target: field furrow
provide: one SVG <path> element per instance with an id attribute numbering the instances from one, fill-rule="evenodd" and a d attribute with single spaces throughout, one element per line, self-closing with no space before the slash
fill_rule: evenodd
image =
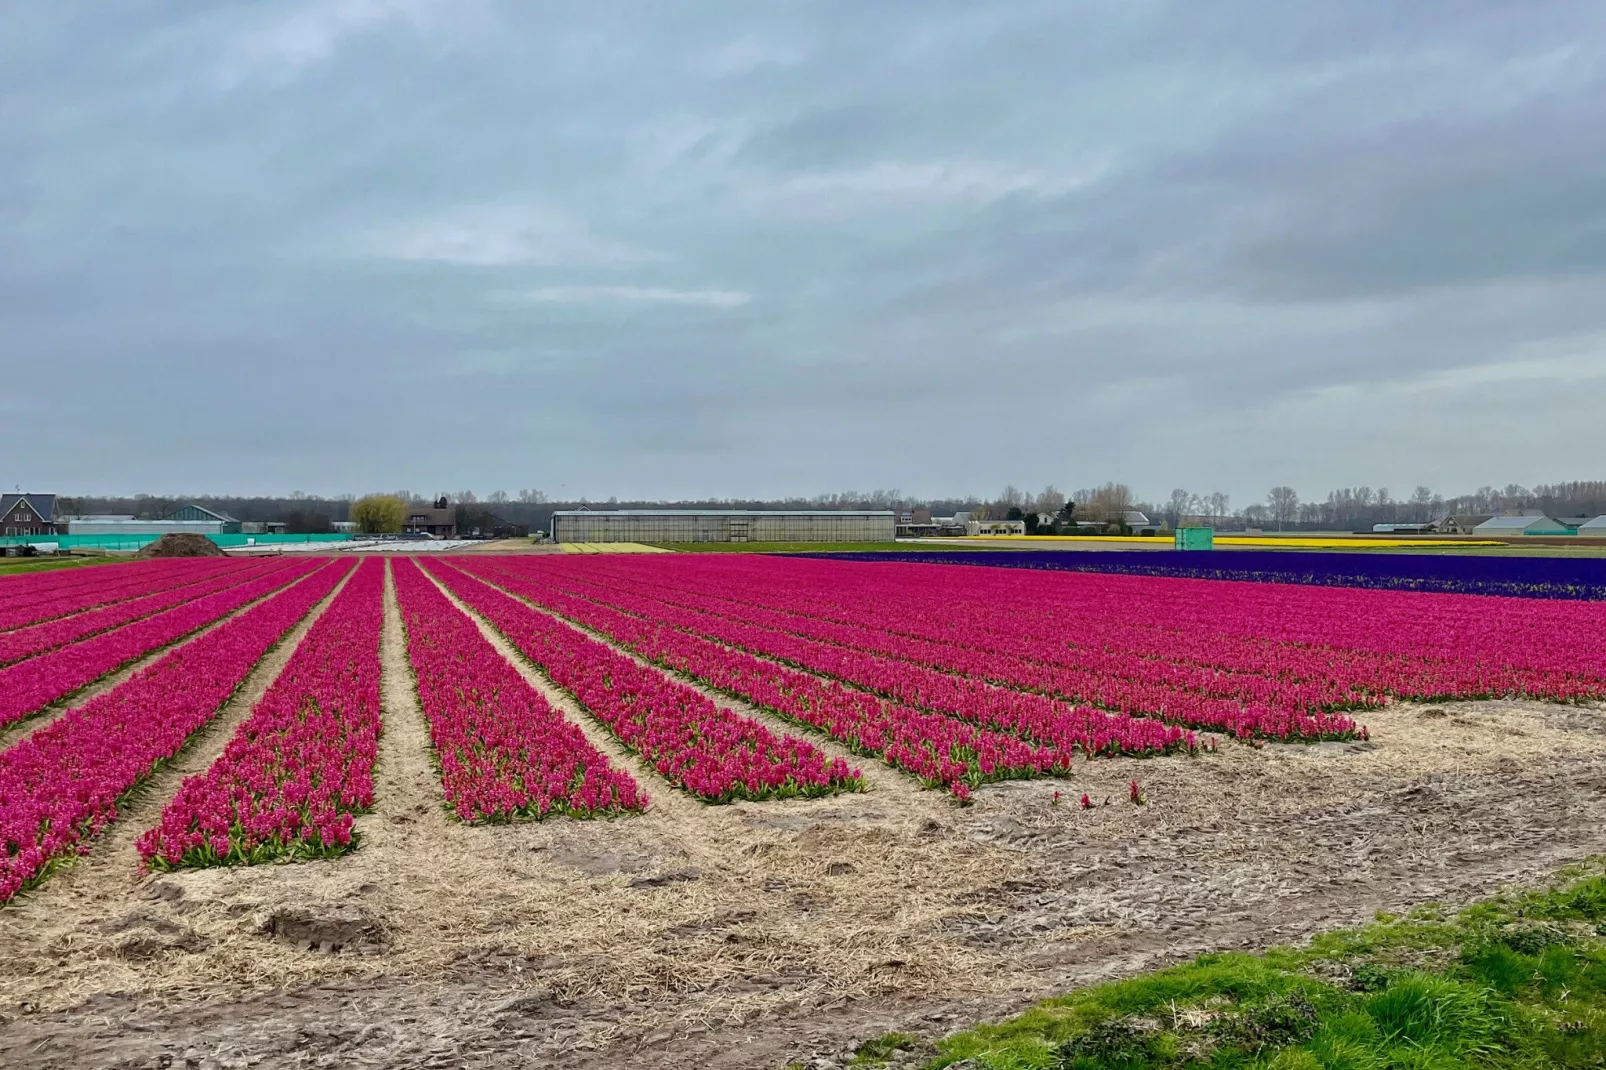
<path id="1" fill-rule="evenodd" d="M 331 857 L 352 847 L 354 816 L 373 806 L 373 772 L 380 731 L 380 636 L 383 619 L 384 562 L 371 558 L 364 562 L 300 642 L 287 665 L 206 773 L 186 779 L 162 813 L 160 822 L 141 837 L 137 846 L 144 864 L 157 869 L 259 863 L 277 859 Z"/>
<path id="2" fill-rule="evenodd" d="M 167 655 L 110 691 L 0 753 L 0 903 L 47 877 L 54 866 L 82 850 L 107 823 L 116 819 L 118 803 L 163 761 L 173 756 L 227 702 L 257 663 L 289 629 L 335 588 L 351 564 L 315 562 L 310 576 L 275 595 L 194 642 Z"/>
<path id="3" fill-rule="evenodd" d="M 1036 745 L 1010 735 L 891 702 L 660 624 L 547 588 L 525 577 L 465 568 L 472 575 L 575 622 L 654 663 L 823 734 L 861 755 L 877 758 L 931 787 L 942 786 L 967 799 L 971 788 L 990 781 L 1069 775 L 1073 758 L 1072 747 Z"/>
<path id="4" fill-rule="evenodd" d="M 0 667 L 79 641 L 134 621 L 140 620 L 176 606 L 249 581 L 272 569 L 273 563 L 254 562 L 246 567 L 211 573 L 184 585 L 0 634 Z"/>
<path id="5" fill-rule="evenodd" d="M 323 561 L 282 561 L 254 579 L 43 655 L 0 669 L 0 728 L 14 723 L 66 697 L 128 663 L 171 644 L 206 625 L 261 598 L 320 567 Z"/>
<path id="6" fill-rule="evenodd" d="M 410 558 L 393 563 L 393 581 L 407 637 L 408 654 L 421 706 L 430 726 L 430 736 L 447 806 L 463 821 L 501 821 L 542 818 L 554 814 L 581 816 L 634 812 L 644 809 L 649 800 L 629 774 L 614 768 L 577 727 L 552 708 L 485 639 L 470 620 L 448 600 Z"/>
<path id="7" fill-rule="evenodd" d="M 462 601 L 486 619 L 561 688 L 569 692 L 629 748 L 642 755 L 668 782 L 707 802 L 818 795 L 857 790 L 862 786 L 860 774 L 840 759 L 830 760 L 812 744 L 788 735 L 778 737 L 759 722 L 718 705 L 696 691 L 630 659 L 606 645 L 436 560 L 425 566 Z"/>

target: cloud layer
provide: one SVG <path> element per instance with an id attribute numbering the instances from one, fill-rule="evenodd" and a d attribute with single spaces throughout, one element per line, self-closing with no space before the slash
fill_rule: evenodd
<path id="1" fill-rule="evenodd" d="M 763 495 L 885 485 L 926 494 L 1123 479 L 1156 498 L 1176 486 L 1248 500 L 1283 482 L 1314 496 L 1337 484 L 1471 486 L 1598 477 L 1606 427 L 1606 7 L 1582 0 L 1535 5 L 1439 0 L 1402 5 L 1097 0 L 1090 4 L 917 2 L 748 5 L 331 0 L 236 5 L 60 3 L 22 6 L 0 39 L 0 412 L 23 452 L 7 481 L 66 492 L 540 488 L 562 496 Z"/>

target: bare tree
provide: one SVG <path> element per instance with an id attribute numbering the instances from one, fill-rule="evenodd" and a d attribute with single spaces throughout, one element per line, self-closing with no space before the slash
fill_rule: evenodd
<path id="1" fill-rule="evenodd" d="M 1035 508 L 1037 512 L 1051 515 L 1056 514 L 1063 508 L 1066 500 L 1065 495 L 1051 484 L 1046 486 L 1036 499 Z"/>
<path id="2" fill-rule="evenodd" d="M 1167 518 L 1171 527 L 1175 529 L 1181 526 L 1193 500 L 1194 496 L 1184 489 L 1178 488 L 1172 491 L 1167 508 Z"/>
<path id="3" fill-rule="evenodd" d="M 1230 505 L 1230 496 L 1220 491 L 1211 493 L 1208 497 L 1208 506 L 1213 527 L 1219 524 L 1226 518 Z"/>
<path id="4" fill-rule="evenodd" d="M 486 499 L 488 503 L 495 504 L 501 504 L 505 503 L 509 500 L 509 496 L 505 491 L 497 490 L 490 493 Z"/>
<path id="5" fill-rule="evenodd" d="M 1285 485 L 1275 487 L 1268 493 L 1267 500 L 1271 515 L 1277 522 L 1281 531 L 1285 524 L 1296 516 L 1299 503 L 1298 493 L 1292 488 Z"/>
<path id="6" fill-rule="evenodd" d="M 1417 485 L 1410 499 L 1412 521 L 1423 523 L 1433 520 L 1432 505 L 1434 497 L 1432 490 L 1424 485 Z"/>
<path id="7" fill-rule="evenodd" d="M 1126 512 L 1132 508 L 1133 495 L 1129 486 L 1120 483 L 1110 482 L 1099 487 L 1081 490 L 1074 495 L 1074 499 L 1087 519 L 1116 524 L 1123 519 Z"/>
<path id="8" fill-rule="evenodd" d="M 521 503 L 530 504 L 543 504 L 547 502 L 547 497 L 542 491 L 535 489 L 521 489 L 518 493 L 518 499 Z"/>

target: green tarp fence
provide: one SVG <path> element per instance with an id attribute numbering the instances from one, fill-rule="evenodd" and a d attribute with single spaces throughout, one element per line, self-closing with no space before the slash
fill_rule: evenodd
<path id="1" fill-rule="evenodd" d="M 138 550 L 160 538 L 159 534 L 131 534 L 8 536 L 0 537 L 0 546 L 12 546 L 34 544 L 54 544 L 60 549 Z M 250 545 L 263 546 L 303 543 L 340 542 L 354 538 L 350 532 L 316 534 L 209 534 L 204 536 L 223 548 L 241 547 Z"/>

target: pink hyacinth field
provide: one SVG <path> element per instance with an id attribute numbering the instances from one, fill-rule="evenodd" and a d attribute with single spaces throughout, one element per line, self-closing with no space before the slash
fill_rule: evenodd
<path id="1" fill-rule="evenodd" d="M 945 1016 L 1001 1013 L 1087 977 L 1121 976 L 1182 953 L 1263 946 L 1438 899 L 1466 901 L 1516 877 L 1606 853 L 1606 601 L 940 563 L 735 553 L 586 554 L 482 551 L 465 544 L 440 551 L 139 561 L 0 579 L 0 1039 L 18 1023 L 75 1023 L 58 1065 L 768 1067 L 851 1036 L 939 1028 Z"/>

